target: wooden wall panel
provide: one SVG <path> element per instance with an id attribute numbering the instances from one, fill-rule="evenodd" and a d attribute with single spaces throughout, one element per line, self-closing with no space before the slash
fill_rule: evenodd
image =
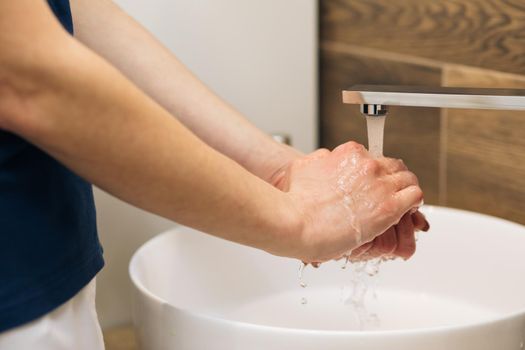
<path id="1" fill-rule="evenodd" d="M 321 0 L 320 4 L 321 14 L 321 42 L 334 42 L 379 49 L 432 59 L 444 62 L 450 62 L 521 74 L 525 74 L 525 2 L 521 0 L 344 0 Z"/>
<path id="2" fill-rule="evenodd" d="M 342 143 L 353 140 L 367 145 L 366 126 L 365 120 L 360 114 L 357 106 L 350 106 L 342 103 L 341 91 L 350 85 L 362 83 L 377 84 L 414 84 L 439 85 L 441 80 L 441 73 L 440 69 L 405 63 L 395 62 L 362 56 L 351 53 L 334 52 L 324 48 L 321 57 L 321 145 L 328 148 L 332 148 Z M 402 158 L 407 164 L 418 176 L 425 193 L 425 199 L 427 203 L 438 203 L 439 181 L 440 113 L 438 109 L 418 108 L 399 108 L 392 108 L 386 121 L 385 140 L 385 156 Z"/>
<path id="3" fill-rule="evenodd" d="M 357 83 L 525 88 L 525 2 L 521 0 L 324 0 L 320 2 L 321 12 L 321 139 L 324 146 L 331 147 L 351 139 L 366 143 L 366 125 L 356 108 L 341 104 L 340 91 L 346 86 Z M 386 155 L 403 158 L 420 178 L 427 196 L 427 202 L 442 204 L 495 215 L 525 224 L 525 112 L 421 109 L 395 108 L 387 119 L 385 142 Z"/>
<path id="4" fill-rule="evenodd" d="M 447 187 L 446 191 L 447 205 L 476 211 L 498 216 L 525 224 L 525 112 L 462 110 L 457 109 L 446 111 L 446 129 Z M 513 77 L 507 75 L 463 67 L 450 67 L 445 70 L 444 83 L 448 86 L 497 87 L 525 88 L 525 78 Z"/>

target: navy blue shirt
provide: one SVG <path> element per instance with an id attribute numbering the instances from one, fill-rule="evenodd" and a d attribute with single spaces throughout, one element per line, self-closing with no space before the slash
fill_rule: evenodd
<path id="1" fill-rule="evenodd" d="M 91 185 L 40 150 L 17 136 L 0 130 L 0 332 L 23 324 L 42 316 L 70 299 L 88 283 L 103 266 L 102 250 L 97 237 L 95 210 Z M 68 0 L 48 0 L 49 5 L 66 30 L 73 35 L 73 24 Z"/>

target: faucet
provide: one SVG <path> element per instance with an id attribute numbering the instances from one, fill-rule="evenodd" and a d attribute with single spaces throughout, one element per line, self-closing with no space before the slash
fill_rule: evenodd
<path id="1" fill-rule="evenodd" d="M 440 87 L 410 86 L 382 85 L 355 85 L 342 93 L 344 103 L 361 105 L 361 113 L 367 116 L 386 116 L 389 105 L 400 106 L 408 106 L 450 108 L 485 109 L 514 110 L 525 110 L 525 90 L 515 89 L 460 88 Z"/>

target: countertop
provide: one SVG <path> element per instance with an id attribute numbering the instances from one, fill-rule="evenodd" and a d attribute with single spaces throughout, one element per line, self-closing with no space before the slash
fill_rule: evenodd
<path id="1" fill-rule="evenodd" d="M 110 328 L 103 331 L 106 350 L 138 350 L 138 346 L 136 340 L 133 328 L 130 324 L 125 326 L 122 326 Z"/>

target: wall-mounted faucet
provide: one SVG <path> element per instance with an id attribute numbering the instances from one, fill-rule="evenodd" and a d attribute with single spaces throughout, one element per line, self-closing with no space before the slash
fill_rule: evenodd
<path id="1" fill-rule="evenodd" d="M 361 112 L 368 116 L 383 116 L 387 114 L 388 106 L 408 106 L 450 108 L 485 109 L 514 110 L 525 110 L 525 90 L 515 89 L 458 88 L 440 87 L 406 86 L 371 85 L 356 85 L 347 90 L 343 91 L 343 102 L 349 104 L 356 104 L 361 105 Z"/>

